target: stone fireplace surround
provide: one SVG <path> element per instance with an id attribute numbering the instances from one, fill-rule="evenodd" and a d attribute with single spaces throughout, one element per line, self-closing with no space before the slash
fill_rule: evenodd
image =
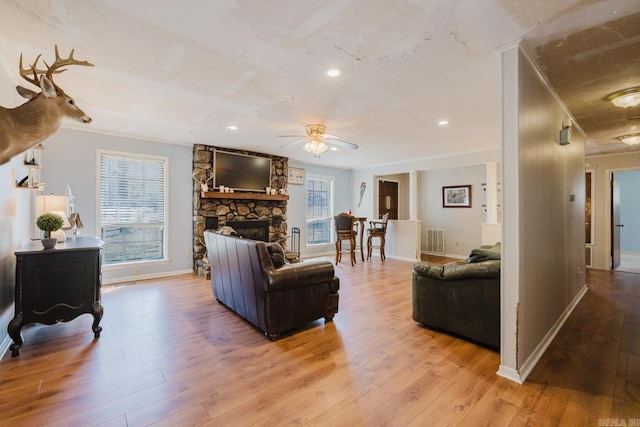
<path id="1" fill-rule="evenodd" d="M 201 278 L 210 279 L 210 267 L 206 258 L 206 248 L 204 242 L 204 233 L 205 229 L 214 230 L 226 225 L 233 226 L 233 221 L 241 221 L 243 235 L 248 238 L 254 238 L 266 234 L 266 228 L 268 225 L 268 241 L 280 243 L 286 250 L 287 236 L 287 223 L 286 218 L 287 200 L 264 200 L 264 192 L 256 192 L 228 193 L 228 196 L 212 198 L 203 193 L 200 184 L 213 175 L 213 153 L 215 149 L 231 152 L 272 158 L 271 187 L 279 189 L 287 189 L 287 174 L 288 158 L 259 153 L 195 144 L 193 148 L 193 269 Z M 265 231 L 246 231 L 252 228 L 261 229 Z M 209 191 L 218 191 L 210 186 Z M 256 199 L 252 198 L 251 194 L 257 194 Z M 251 227 L 254 223 L 258 227 Z M 254 232 L 263 234 L 249 234 Z"/>

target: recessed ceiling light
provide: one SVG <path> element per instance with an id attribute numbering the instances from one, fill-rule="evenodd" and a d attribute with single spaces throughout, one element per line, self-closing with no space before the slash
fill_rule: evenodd
<path id="1" fill-rule="evenodd" d="M 341 75 L 341 70 L 336 68 L 334 68 L 326 71 L 325 74 L 329 77 L 337 77 Z"/>
<path id="2" fill-rule="evenodd" d="M 449 123 L 449 121 L 445 119 L 438 121 L 438 125 L 443 126 L 448 125 Z"/>
<path id="3" fill-rule="evenodd" d="M 238 127 L 234 125 L 228 125 L 230 126 L 226 126 L 226 130 L 229 131 L 237 131 L 238 129 Z"/>

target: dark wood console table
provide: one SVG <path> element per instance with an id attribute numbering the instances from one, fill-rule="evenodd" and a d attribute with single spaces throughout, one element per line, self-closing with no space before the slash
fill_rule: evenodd
<path id="1" fill-rule="evenodd" d="M 91 237 L 78 237 L 56 245 L 55 249 L 44 250 L 40 241 L 31 242 L 15 252 L 16 259 L 15 315 L 6 329 L 13 342 L 10 347 L 13 357 L 18 356 L 23 342 L 21 331 L 24 324 L 39 323 L 49 325 L 72 320 L 84 313 L 91 313 L 94 318 L 92 329 L 95 338 L 99 338 L 102 328 L 98 325 L 103 315 L 103 308 L 100 303 L 101 295 L 101 252 L 103 243 L 100 239 Z"/>

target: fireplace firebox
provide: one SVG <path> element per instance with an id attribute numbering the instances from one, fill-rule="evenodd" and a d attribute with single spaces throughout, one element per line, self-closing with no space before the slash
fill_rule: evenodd
<path id="1" fill-rule="evenodd" d="M 245 238 L 262 241 L 269 242 L 269 230 L 270 220 L 231 220 L 226 222 L 226 225 L 231 227 L 236 231 L 236 235 Z"/>

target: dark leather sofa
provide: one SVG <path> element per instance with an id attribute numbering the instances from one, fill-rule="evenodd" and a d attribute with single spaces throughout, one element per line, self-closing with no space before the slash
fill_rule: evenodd
<path id="1" fill-rule="evenodd" d="M 208 259 L 211 265 L 211 286 L 216 299 L 265 333 L 268 338 L 273 340 L 279 337 L 282 333 L 302 326 L 320 318 L 330 322 L 338 311 L 339 287 L 339 279 L 334 274 L 333 264 L 327 260 L 308 260 L 294 264 L 289 264 L 284 261 L 284 252 L 280 245 L 251 240 L 213 232 L 205 231 L 204 235 Z"/>
<path id="2" fill-rule="evenodd" d="M 413 319 L 421 324 L 430 328 L 466 338 L 491 348 L 498 349 L 500 344 L 500 243 L 493 246 L 485 245 L 473 250 L 468 259 L 439 265 L 422 262 L 415 263 L 412 272 L 412 291 Z"/>

